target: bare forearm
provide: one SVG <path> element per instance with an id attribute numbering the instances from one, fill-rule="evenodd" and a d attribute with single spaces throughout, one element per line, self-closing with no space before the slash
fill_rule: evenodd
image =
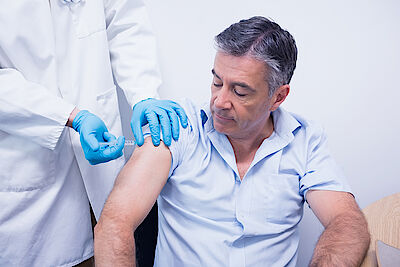
<path id="1" fill-rule="evenodd" d="M 109 222 L 105 228 L 102 223 L 99 221 L 95 228 L 95 238 L 94 245 L 95 263 L 96 267 L 108 266 L 125 267 L 129 266 L 136 267 L 135 260 L 135 243 L 134 239 L 133 230 L 129 231 L 124 231 L 116 226 L 111 228 Z"/>
<path id="2" fill-rule="evenodd" d="M 75 107 L 73 111 L 71 113 L 69 117 L 67 123 L 66 121 L 66 126 L 73 128 L 72 127 L 72 123 L 77 114 L 77 112 L 78 114 L 80 110 L 79 109 Z"/>
<path id="3" fill-rule="evenodd" d="M 362 212 L 348 212 L 334 218 L 329 224 L 321 235 L 314 252 L 310 267 L 337 266 L 345 266 L 347 267 L 360 265 L 369 246 L 370 238 L 368 231 L 368 227 Z"/>

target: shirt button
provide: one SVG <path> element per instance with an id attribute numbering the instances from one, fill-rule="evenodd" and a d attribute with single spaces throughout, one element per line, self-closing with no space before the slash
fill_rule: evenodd
<path id="1" fill-rule="evenodd" d="M 235 179 L 236 183 L 241 183 L 240 177 L 235 174 Z"/>

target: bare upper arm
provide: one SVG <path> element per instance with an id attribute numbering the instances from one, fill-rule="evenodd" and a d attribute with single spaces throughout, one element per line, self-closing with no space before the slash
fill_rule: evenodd
<path id="1" fill-rule="evenodd" d="M 334 191 L 322 190 L 309 190 L 306 195 L 307 201 L 316 216 L 325 227 L 337 216 L 341 214 L 348 213 L 360 214 L 361 212 L 352 194 L 347 192 Z"/>
<path id="2" fill-rule="evenodd" d="M 134 152 L 129 160 L 119 174 L 115 182 L 114 187 L 107 200 L 100 219 L 110 219 L 119 223 L 124 227 L 131 227 L 134 229 L 141 223 L 151 209 L 167 180 L 171 164 L 171 155 L 169 149 L 163 142 L 157 147 L 153 146 L 150 136 L 144 140 L 144 144 L 140 147 L 136 147 Z"/>

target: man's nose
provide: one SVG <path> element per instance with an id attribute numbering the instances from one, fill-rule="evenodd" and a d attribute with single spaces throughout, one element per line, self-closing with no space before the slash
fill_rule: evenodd
<path id="1" fill-rule="evenodd" d="M 219 109 L 230 109 L 231 107 L 230 95 L 229 88 L 225 87 L 224 87 L 219 90 L 217 94 L 214 102 L 214 106 Z"/>

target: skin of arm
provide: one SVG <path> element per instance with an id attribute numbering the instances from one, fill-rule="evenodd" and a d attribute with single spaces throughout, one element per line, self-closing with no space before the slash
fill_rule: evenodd
<path id="1" fill-rule="evenodd" d="M 308 202 L 314 213 L 326 229 L 321 235 L 315 249 L 310 265 L 310 267 L 337 266 L 343 266 L 347 267 L 354 266 L 360 266 L 369 246 L 370 240 L 367 223 L 363 214 L 360 210 L 352 194 L 346 192 L 342 192 L 319 190 L 310 190 L 306 196 Z"/>
<path id="2" fill-rule="evenodd" d="M 66 124 L 66 126 L 67 126 L 72 128 L 72 124 L 74 119 L 79 112 L 80 111 L 79 109 L 75 107 L 71 113 Z"/>
<path id="3" fill-rule="evenodd" d="M 115 182 L 114 187 L 107 200 L 99 220 L 94 230 L 94 249 L 96 266 L 136 266 L 135 261 L 135 249 L 134 232 L 147 215 L 151 209 L 167 180 L 171 164 L 171 155 L 168 147 L 161 143 L 159 147 L 154 147 L 150 137 L 146 137 L 143 147 L 136 147 L 130 159 L 119 174 Z"/>

